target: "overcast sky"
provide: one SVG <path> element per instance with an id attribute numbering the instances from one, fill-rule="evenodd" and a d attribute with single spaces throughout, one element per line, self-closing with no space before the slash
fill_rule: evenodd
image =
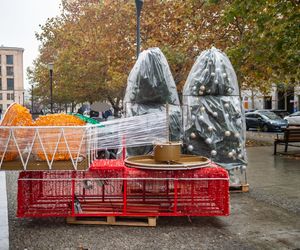
<path id="1" fill-rule="evenodd" d="M 24 70 L 25 88 L 28 88 L 28 82 L 26 78 L 26 68 L 32 65 L 32 61 L 37 57 L 39 44 L 35 37 L 35 32 L 40 31 L 39 24 L 44 24 L 48 18 L 58 15 L 60 12 L 59 8 L 61 0 L 0 0 L 0 45 L 3 45 L 7 47 L 20 47 L 25 49 L 24 54 Z"/>

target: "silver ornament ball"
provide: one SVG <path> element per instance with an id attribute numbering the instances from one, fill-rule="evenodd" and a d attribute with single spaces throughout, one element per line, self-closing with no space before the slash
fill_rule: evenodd
<path id="1" fill-rule="evenodd" d="M 201 112 L 205 112 L 205 107 L 202 106 L 200 109 Z"/>
<path id="2" fill-rule="evenodd" d="M 208 144 L 211 144 L 212 143 L 212 139 L 210 138 L 208 138 L 204 141 Z"/>
<path id="3" fill-rule="evenodd" d="M 193 140 L 194 139 L 196 138 L 196 134 L 195 133 L 191 133 L 190 136 Z"/>
<path id="4" fill-rule="evenodd" d="M 209 131 L 213 131 L 213 127 L 211 126 L 209 126 L 208 129 Z"/>
<path id="5" fill-rule="evenodd" d="M 229 152 L 228 155 L 229 158 L 232 158 L 233 157 L 233 153 L 231 152 Z"/>
<path id="6" fill-rule="evenodd" d="M 217 112 L 213 112 L 213 116 L 216 117 L 218 116 L 218 113 Z"/>
<path id="7" fill-rule="evenodd" d="M 189 152 L 193 151 L 194 147 L 191 145 L 189 145 L 187 149 L 189 150 L 187 151 L 191 151 Z"/>
<path id="8" fill-rule="evenodd" d="M 198 115 L 198 119 L 201 120 L 205 119 L 204 118 L 204 116 L 202 115 Z"/>
<path id="9" fill-rule="evenodd" d="M 216 156 L 217 155 L 217 151 L 216 150 L 212 150 L 211 153 L 212 156 Z"/>
<path id="10" fill-rule="evenodd" d="M 205 90 L 205 86 L 203 85 L 201 85 L 200 88 L 201 91 L 204 91 Z"/>
<path id="11" fill-rule="evenodd" d="M 227 137 L 231 135 L 231 132 L 229 131 L 225 131 L 225 136 L 227 136 Z"/>

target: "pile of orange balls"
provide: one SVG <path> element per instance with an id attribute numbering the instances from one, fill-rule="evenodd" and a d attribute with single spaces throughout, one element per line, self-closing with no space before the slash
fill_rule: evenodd
<path id="1" fill-rule="evenodd" d="M 64 137 L 61 136 L 61 130 L 52 128 L 56 126 L 82 126 L 87 123 L 72 115 L 64 114 L 50 114 L 38 117 L 34 122 L 28 109 L 19 104 L 13 103 L 6 111 L 0 123 L 0 141 L 6 142 L 9 137 L 10 131 L 9 129 L 1 128 L 1 126 L 17 126 L 15 127 L 24 126 L 52 126 L 48 129 L 39 129 L 39 135 L 44 147 L 46 154 L 44 152 L 41 147 L 39 139 L 34 141 L 33 151 L 38 156 L 40 160 L 46 160 L 46 155 L 50 162 L 54 156 L 54 160 L 66 160 L 70 159 L 70 151 L 75 153 L 82 136 L 83 130 L 66 129 L 67 132 L 64 133 Z M 15 128 L 14 131 L 14 135 L 17 141 L 22 141 L 19 146 L 19 150 L 23 152 L 27 146 L 26 141 L 28 139 L 28 143 L 32 142 L 34 134 L 34 130 L 29 129 Z M 12 161 L 16 159 L 18 155 L 18 149 L 12 138 L 9 142 L 4 158 L 4 161 Z M 0 148 L 0 160 L 3 154 L 5 143 L 1 143 L 3 144 Z M 68 151 L 66 143 L 68 143 L 69 150 Z M 54 152 L 54 148 L 58 149 Z"/>

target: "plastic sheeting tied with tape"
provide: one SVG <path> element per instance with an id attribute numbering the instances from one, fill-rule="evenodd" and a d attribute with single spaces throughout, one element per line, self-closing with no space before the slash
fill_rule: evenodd
<path id="1" fill-rule="evenodd" d="M 0 153 L 0 170 L 86 170 L 97 157 L 98 150 L 132 147 L 149 146 L 156 142 L 165 142 L 168 134 L 167 120 L 166 115 L 160 112 L 153 113 L 140 116 L 118 119 L 107 121 L 97 125 L 82 125 L 83 121 L 74 116 L 70 116 L 68 126 L 65 121 L 58 120 L 56 123 L 54 117 L 67 117 L 67 115 L 60 115 L 40 118 L 39 126 L 0 126 L 0 137 L 2 145 Z M 6 156 L 14 155 L 13 161 L 6 160 Z"/>
<path id="2" fill-rule="evenodd" d="M 180 104 L 175 83 L 173 78 L 167 61 L 164 55 L 159 48 L 151 48 L 141 53 L 128 78 L 126 93 L 124 99 L 126 113 L 126 117 L 136 116 L 153 113 L 160 112 L 165 114 L 169 113 L 169 139 L 172 141 L 179 141 L 181 132 L 181 111 Z M 147 147 L 142 147 L 128 150 L 128 155 L 145 154 L 152 152 L 152 146 Z"/>
<path id="3" fill-rule="evenodd" d="M 245 147 L 245 123 L 244 114 L 239 95 L 239 89 L 236 74 L 227 56 L 219 50 L 214 48 L 202 52 L 193 66 L 184 87 L 183 94 L 184 132 L 184 137 L 189 153 L 210 157 L 216 162 L 227 169 L 245 166 L 247 162 Z"/>

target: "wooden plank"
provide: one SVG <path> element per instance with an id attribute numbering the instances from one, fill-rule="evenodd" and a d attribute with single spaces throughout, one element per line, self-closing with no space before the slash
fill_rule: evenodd
<path id="1" fill-rule="evenodd" d="M 249 192 L 249 184 L 242 184 L 238 186 L 230 186 L 229 189 L 231 193 L 242 193 Z"/>
<path id="2" fill-rule="evenodd" d="M 66 221 L 68 224 L 87 225 L 106 225 L 127 226 L 136 226 L 151 227 L 155 227 L 156 223 L 157 217 L 130 217 L 124 216 L 120 217 L 114 216 L 106 216 L 102 217 L 67 217 Z M 143 220 L 145 221 L 140 221 Z"/>
<path id="3" fill-rule="evenodd" d="M 2 170 L 3 170 L 10 171 L 8 170 L 17 171 L 24 170 L 21 160 L 15 160 L 13 161 L 7 161 L 3 162 L 1 169 Z M 42 161 L 30 160 L 27 166 L 27 170 L 49 170 L 49 167 L 46 161 Z M 74 170 L 73 164 L 72 164 L 71 160 L 66 160 L 68 161 L 54 161 L 52 166 L 52 170 Z M 85 158 L 82 162 L 78 163 L 77 168 L 79 170 L 87 170 L 88 168 L 88 162 Z"/>

